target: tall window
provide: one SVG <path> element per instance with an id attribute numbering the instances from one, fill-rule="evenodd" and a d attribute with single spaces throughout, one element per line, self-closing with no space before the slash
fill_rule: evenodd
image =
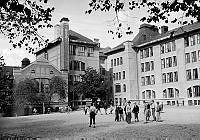
<path id="1" fill-rule="evenodd" d="M 169 67 L 172 67 L 172 57 L 170 57 L 168 58 L 169 62 Z"/>
<path id="2" fill-rule="evenodd" d="M 81 71 L 84 71 L 85 69 L 85 63 L 81 62 Z"/>
<path id="3" fill-rule="evenodd" d="M 146 97 L 147 99 L 151 99 L 151 90 L 146 90 Z"/>
<path id="4" fill-rule="evenodd" d="M 168 97 L 170 98 L 174 98 L 174 92 L 173 88 L 168 88 Z"/>
<path id="5" fill-rule="evenodd" d="M 172 51 L 176 51 L 176 46 L 175 41 L 176 40 L 172 41 Z"/>
<path id="6" fill-rule="evenodd" d="M 191 70 L 189 69 L 190 70 L 186 70 L 186 78 L 187 80 L 191 80 L 192 78 L 191 74 Z"/>
<path id="7" fill-rule="evenodd" d="M 169 66 L 169 58 L 166 58 L 166 68 L 170 67 Z"/>
<path id="8" fill-rule="evenodd" d="M 141 72 L 144 72 L 144 63 L 141 63 Z"/>
<path id="9" fill-rule="evenodd" d="M 191 46 L 195 45 L 195 35 L 191 35 L 193 36 L 190 36 L 190 40 Z"/>
<path id="10" fill-rule="evenodd" d="M 189 37 L 184 37 L 184 46 L 187 47 L 189 46 Z"/>
<path id="11" fill-rule="evenodd" d="M 162 69 L 165 68 L 165 59 L 163 59 L 165 58 L 161 59 L 161 67 Z"/>
<path id="12" fill-rule="evenodd" d="M 118 80 L 118 73 L 116 73 L 116 80 Z"/>
<path id="13" fill-rule="evenodd" d="M 111 67 L 113 67 L 113 59 L 111 59 Z"/>
<path id="14" fill-rule="evenodd" d="M 200 50 L 198 50 L 198 59 L 200 62 Z"/>
<path id="15" fill-rule="evenodd" d="M 144 86 L 145 84 L 145 78 L 143 77 L 141 77 L 141 85 Z"/>
<path id="16" fill-rule="evenodd" d="M 192 88 L 191 87 L 187 89 L 188 98 L 192 97 Z"/>
<path id="17" fill-rule="evenodd" d="M 144 51 L 145 58 L 149 57 L 149 48 L 146 48 Z"/>
<path id="18" fill-rule="evenodd" d="M 169 82 L 173 82 L 173 73 L 171 71 L 169 74 Z"/>
<path id="19" fill-rule="evenodd" d="M 151 75 L 151 84 L 154 85 L 155 83 L 155 76 L 153 75 Z"/>
<path id="20" fill-rule="evenodd" d="M 196 68 L 194 69 L 193 70 L 193 79 L 198 79 L 198 69 Z"/>
<path id="21" fill-rule="evenodd" d="M 153 48 L 152 47 L 148 48 L 150 49 L 150 56 L 153 56 Z"/>
<path id="22" fill-rule="evenodd" d="M 197 36 L 197 44 L 200 44 L 200 33 L 198 33 Z"/>
<path id="23" fill-rule="evenodd" d="M 163 73 L 162 76 L 162 82 L 165 83 L 166 83 L 166 73 Z"/>
<path id="24" fill-rule="evenodd" d="M 167 98 L 167 91 L 166 90 L 167 89 L 163 90 L 163 98 Z"/>
<path id="25" fill-rule="evenodd" d="M 200 86 L 193 86 L 194 96 L 195 97 L 200 97 Z"/>
<path id="26" fill-rule="evenodd" d="M 115 81 L 115 73 L 113 73 L 113 81 Z"/>
<path id="27" fill-rule="evenodd" d="M 142 99 L 145 99 L 145 92 L 146 91 L 142 92 Z"/>
<path id="28" fill-rule="evenodd" d="M 177 60 L 176 56 L 173 56 L 173 66 L 177 66 Z"/>
<path id="29" fill-rule="evenodd" d="M 178 71 L 174 72 L 174 82 L 177 82 L 178 80 L 178 72 L 176 72 Z"/>
<path id="30" fill-rule="evenodd" d="M 120 65 L 124 64 L 123 63 L 123 59 L 124 58 L 120 57 Z"/>
<path id="31" fill-rule="evenodd" d="M 152 98 L 156 99 L 154 98 L 156 98 L 155 91 L 152 91 Z"/>
<path id="32" fill-rule="evenodd" d="M 167 42 L 169 43 L 166 43 L 166 48 L 165 52 L 168 53 L 166 52 L 171 52 L 171 42 Z"/>
<path id="33" fill-rule="evenodd" d="M 145 71 L 150 71 L 150 62 L 145 62 Z"/>
<path id="34" fill-rule="evenodd" d="M 125 79 L 125 71 L 123 71 L 123 79 Z"/>
<path id="35" fill-rule="evenodd" d="M 123 84 L 123 92 L 126 92 L 126 84 Z"/>
<path id="36" fill-rule="evenodd" d="M 119 80 L 121 80 L 121 72 L 119 72 Z"/>
<path id="37" fill-rule="evenodd" d="M 143 55 L 143 50 L 140 50 L 140 57 L 142 60 L 144 56 Z"/>
<path id="38" fill-rule="evenodd" d="M 116 66 L 116 59 L 114 59 L 114 66 Z"/>
<path id="39" fill-rule="evenodd" d="M 164 44 L 161 44 L 160 47 L 160 53 L 163 54 L 164 54 L 165 47 L 164 49 Z"/>
<path id="40" fill-rule="evenodd" d="M 186 64 L 189 63 L 190 63 L 190 53 L 185 53 L 185 58 Z"/>
<path id="41" fill-rule="evenodd" d="M 117 65 L 119 65 L 119 58 L 117 58 Z"/>
<path id="42" fill-rule="evenodd" d="M 197 60 L 196 51 L 195 51 L 191 53 L 192 61 L 192 62 L 196 62 Z"/>
<path id="43" fill-rule="evenodd" d="M 116 84 L 115 87 L 115 93 L 117 93 L 121 92 L 121 85 L 120 84 Z"/>
<path id="44" fill-rule="evenodd" d="M 146 76 L 145 80 L 146 78 L 146 85 L 150 85 L 151 83 L 151 81 L 150 76 Z"/>
<path id="45" fill-rule="evenodd" d="M 151 71 L 154 70 L 154 61 L 152 61 L 150 62 L 151 66 Z"/>

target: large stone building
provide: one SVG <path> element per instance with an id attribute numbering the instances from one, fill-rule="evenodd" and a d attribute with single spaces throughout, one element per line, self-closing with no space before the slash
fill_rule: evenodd
<path id="1" fill-rule="evenodd" d="M 192 105 L 200 105 L 200 23 L 197 23 L 189 25 L 184 26 L 168 31 L 168 26 L 161 26 L 161 33 L 159 33 L 157 27 L 152 25 L 146 24 L 141 25 L 139 32 L 133 40 L 132 42 L 128 41 L 119 45 L 106 53 L 108 56 L 107 65 L 107 69 L 113 68 L 113 76 L 114 81 L 113 85 L 114 89 L 114 97 L 117 104 L 122 104 L 124 100 L 139 100 L 137 101 L 146 100 L 157 100 L 169 105 L 185 104 Z"/>

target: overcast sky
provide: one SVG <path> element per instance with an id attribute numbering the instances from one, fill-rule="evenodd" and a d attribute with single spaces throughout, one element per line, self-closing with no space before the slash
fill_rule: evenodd
<path id="1" fill-rule="evenodd" d="M 124 23 L 125 28 L 127 24 L 131 27 L 134 33 L 131 35 L 125 35 L 120 39 L 112 35 L 107 32 L 109 28 L 114 28 L 112 20 L 115 18 L 115 14 L 112 11 L 108 13 L 102 12 L 95 12 L 89 15 L 85 15 L 85 10 L 89 9 L 88 2 L 89 4 L 90 0 L 48 0 L 48 5 L 56 8 L 53 14 L 52 23 L 54 25 L 58 23 L 62 17 L 66 17 L 70 20 L 69 24 L 69 28 L 93 40 L 95 38 L 100 39 L 100 43 L 102 48 L 106 47 L 108 46 L 112 48 L 127 40 L 132 40 L 139 30 L 138 29 L 141 23 L 140 18 L 146 14 L 144 9 L 140 10 L 137 10 L 133 12 L 128 11 L 124 11 L 119 14 L 119 17 Z M 4 57 L 6 65 L 11 66 L 21 66 L 21 60 L 26 57 L 30 59 L 32 63 L 35 59 L 35 55 L 30 54 L 24 49 L 13 49 L 11 45 L 5 37 L 0 36 L 0 52 Z M 39 34 L 44 36 L 52 40 L 54 36 L 54 32 L 53 28 L 49 30 L 42 30 Z M 173 25 L 169 24 L 169 29 L 177 27 L 177 25 Z M 155 25 L 161 26 L 162 22 Z"/>

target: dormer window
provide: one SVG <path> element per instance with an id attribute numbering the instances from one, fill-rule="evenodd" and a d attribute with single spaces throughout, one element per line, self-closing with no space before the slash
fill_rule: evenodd
<path id="1" fill-rule="evenodd" d="M 53 74 L 54 73 L 52 69 L 50 72 L 50 74 Z"/>

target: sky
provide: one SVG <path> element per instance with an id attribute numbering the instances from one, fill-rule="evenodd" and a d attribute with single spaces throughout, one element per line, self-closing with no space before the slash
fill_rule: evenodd
<path id="1" fill-rule="evenodd" d="M 147 14 L 145 9 L 140 9 L 133 11 L 124 10 L 119 13 L 119 18 L 123 23 L 124 27 L 130 26 L 133 32 L 133 35 L 126 35 L 124 34 L 122 38 L 118 38 L 112 34 L 108 34 L 108 30 L 115 27 L 113 22 L 115 15 L 113 11 L 104 13 L 106 12 L 96 11 L 89 14 L 85 14 L 85 11 L 89 9 L 89 5 L 88 5 L 91 0 L 48 0 L 48 6 L 56 8 L 53 14 L 52 21 L 52 25 L 58 24 L 61 18 L 65 17 L 69 18 L 69 28 L 74 31 L 79 33 L 91 39 L 98 38 L 102 48 L 109 47 L 113 48 L 118 45 L 125 41 L 129 40 L 133 40 L 134 36 L 139 32 L 139 26 L 143 23 L 140 22 L 140 18 Z M 23 58 L 28 57 L 32 63 L 35 59 L 35 55 L 30 54 L 23 48 L 13 49 L 11 44 L 9 44 L 5 36 L 0 35 L 0 55 L 3 55 L 7 66 L 21 66 L 21 62 Z M 43 36 L 47 39 L 54 40 L 54 28 L 51 29 L 46 29 L 39 32 L 39 34 Z M 173 29 L 179 25 L 169 24 L 168 23 L 169 29 Z M 160 26 L 164 25 L 162 21 L 154 25 Z"/>

